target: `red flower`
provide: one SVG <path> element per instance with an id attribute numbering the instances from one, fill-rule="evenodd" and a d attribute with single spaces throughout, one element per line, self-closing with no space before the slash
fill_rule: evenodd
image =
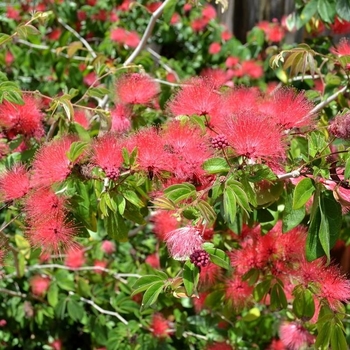
<path id="1" fill-rule="evenodd" d="M 203 30 L 206 26 L 208 24 L 209 20 L 205 18 L 197 18 L 192 21 L 190 25 L 193 31 L 195 32 L 199 32 Z"/>
<path id="2" fill-rule="evenodd" d="M 334 20 L 334 23 L 331 24 L 331 28 L 334 34 L 349 34 L 350 32 L 350 22 L 348 22 L 336 16 Z"/>
<path id="3" fill-rule="evenodd" d="M 247 282 L 242 280 L 240 276 L 234 276 L 226 282 L 226 292 L 225 290 L 226 299 L 231 301 L 234 308 L 239 309 L 248 304 L 250 301 L 252 295 L 253 287 L 249 286 Z"/>
<path id="4" fill-rule="evenodd" d="M 123 28 L 115 28 L 111 30 L 110 37 L 111 40 L 116 42 L 120 44 L 124 44 L 125 43 L 125 39 L 127 34 L 127 31 Z"/>
<path id="5" fill-rule="evenodd" d="M 131 121 L 130 119 L 131 115 L 131 111 L 128 106 L 121 104 L 117 104 L 113 110 L 111 110 L 111 117 L 112 121 L 111 130 L 112 131 L 123 133 L 129 131 L 131 127 Z"/>
<path id="6" fill-rule="evenodd" d="M 51 280 L 47 277 L 43 277 L 39 275 L 35 275 L 37 276 L 33 276 L 30 280 L 30 284 L 32 293 L 37 296 L 43 296 L 48 289 L 50 285 Z"/>
<path id="7" fill-rule="evenodd" d="M 200 74 L 208 83 L 212 84 L 214 88 L 219 88 L 227 82 L 227 75 L 225 71 L 219 68 L 216 69 L 212 68 L 205 68 Z"/>
<path id="8" fill-rule="evenodd" d="M 313 107 L 313 105 L 305 96 L 302 92 L 297 93 L 290 89 L 279 89 L 271 96 L 266 98 L 259 107 L 262 113 L 264 113 L 276 119 L 277 123 L 287 129 L 296 127 L 311 126 L 314 116 L 310 114 Z"/>
<path id="9" fill-rule="evenodd" d="M 152 78 L 145 74 L 135 73 L 130 74 L 126 74 L 120 77 L 116 85 L 116 91 L 117 97 L 121 103 L 126 104 L 146 104 L 152 101 L 156 96 L 159 92 L 159 88 L 158 84 L 151 79 Z"/>
<path id="10" fill-rule="evenodd" d="M 305 328 L 295 322 L 285 322 L 280 326 L 279 333 L 280 337 L 283 344 L 290 350 L 299 350 L 307 347 L 314 343 L 315 337 L 310 334 Z"/>
<path id="11" fill-rule="evenodd" d="M 215 117 L 224 115 L 222 108 L 223 102 L 221 95 L 214 90 L 214 86 L 209 82 L 200 78 L 194 78 L 189 81 L 178 92 L 173 99 L 168 105 L 170 111 L 174 116 L 185 115 L 194 115 Z"/>
<path id="12" fill-rule="evenodd" d="M 83 249 L 79 247 L 75 246 L 73 246 L 66 252 L 66 256 L 64 264 L 69 267 L 74 268 L 78 268 L 85 264 L 85 259 L 84 255 L 85 253 Z"/>
<path id="13" fill-rule="evenodd" d="M 10 51 L 6 51 L 5 56 L 5 62 L 7 66 L 11 65 L 14 60 L 15 59 L 13 55 Z"/>
<path id="14" fill-rule="evenodd" d="M 33 171 L 32 182 L 33 186 L 40 186 L 47 187 L 57 182 L 64 181 L 69 175 L 73 166 L 73 165 L 67 157 L 67 153 L 72 145 L 74 138 L 66 136 L 59 139 L 54 140 L 42 146 L 36 154 L 33 164 Z"/>
<path id="15" fill-rule="evenodd" d="M 216 342 L 211 344 L 206 347 L 206 350 L 233 350 L 233 347 L 225 342 Z"/>
<path id="16" fill-rule="evenodd" d="M 162 314 L 158 313 L 156 313 L 152 316 L 151 327 L 151 331 L 153 335 L 154 336 L 158 338 L 165 338 L 170 336 L 173 332 L 170 328 L 170 322 L 164 318 Z"/>
<path id="17" fill-rule="evenodd" d="M 27 230 L 26 234 L 29 240 L 33 246 L 37 248 L 41 248 L 45 252 L 54 252 L 56 253 L 68 246 L 72 244 L 72 239 L 74 234 L 76 230 L 74 225 L 66 219 L 64 215 L 56 215 L 36 222 L 31 225 Z"/>
<path id="18" fill-rule="evenodd" d="M 0 175 L 0 196 L 1 200 L 5 201 L 9 201 L 21 198 L 27 194 L 30 188 L 30 184 L 29 175 L 27 171 L 24 166 L 20 164 L 16 164 L 9 170 L 3 171 Z"/>
<path id="19" fill-rule="evenodd" d="M 215 42 L 211 44 L 210 44 L 208 52 L 213 55 L 214 54 L 218 54 L 221 50 L 221 44 L 216 42 Z"/>
<path id="20" fill-rule="evenodd" d="M 98 85 L 98 78 L 95 72 L 89 72 L 83 79 L 83 81 L 86 86 L 92 86 L 94 87 Z"/>
<path id="21" fill-rule="evenodd" d="M 122 167 L 123 161 L 122 151 L 123 145 L 121 141 L 114 135 L 108 133 L 97 139 L 93 144 L 92 149 L 93 151 L 92 162 L 98 166 L 103 169 L 107 177 L 113 180 L 117 180 L 119 176 L 121 165 Z"/>
<path id="22" fill-rule="evenodd" d="M 145 264 L 146 263 L 152 267 L 152 268 L 156 269 L 160 269 L 160 264 L 159 255 L 157 253 L 153 253 L 153 254 L 148 255 L 145 260 Z"/>
<path id="23" fill-rule="evenodd" d="M 28 96 L 24 96 L 24 105 L 18 105 L 11 103 L 7 101 L 3 102 L 0 106 L 0 126 L 4 128 L 7 132 L 14 136 L 21 134 L 27 136 L 32 136 L 38 138 L 42 136 L 44 132 L 42 124 L 42 118 L 43 116 L 38 107 L 36 100 L 32 97 Z"/>
<path id="24" fill-rule="evenodd" d="M 183 227 L 167 233 L 165 239 L 169 253 L 172 258 L 176 260 L 185 260 L 189 259 L 190 255 L 196 250 L 200 250 L 203 242 L 199 232 L 195 227 L 187 226 L 188 227 Z"/>
<path id="25" fill-rule="evenodd" d="M 86 113 L 86 111 L 82 110 L 76 110 L 75 112 L 74 110 L 74 115 L 73 119 L 75 123 L 77 123 L 83 127 L 83 128 L 88 129 L 89 127 L 89 119 Z"/>
<path id="26" fill-rule="evenodd" d="M 60 28 L 56 28 L 52 30 L 47 36 L 50 40 L 54 41 L 58 41 L 62 33 L 61 29 Z"/>
<path id="27" fill-rule="evenodd" d="M 106 240 L 102 242 L 101 247 L 101 248 L 104 253 L 109 255 L 114 253 L 116 249 L 115 243 L 111 241 Z"/>
<path id="28" fill-rule="evenodd" d="M 230 56 L 226 59 L 225 64 L 227 68 L 231 68 L 238 64 L 239 62 L 239 58 L 234 56 Z"/>
<path id="29" fill-rule="evenodd" d="M 138 33 L 134 31 L 131 31 L 126 33 L 125 41 L 125 45 L 126 45 L 131 48 L 136 48 L 138 45 L 140 41 L 140 37 Z"/>
<path id="30" fill-rule="evenodd" d="M 155 213 L 151 220 L 154 224 L 153 231 L 155 233 L 159 240 L 164 241 L 167 234 L 168 233 L 179 228 L 179 221 L 173 216 L 173 212 L 169 211 L 161 210 Z"/>
<path id="31" fill-rule="evenodd" d="M 221 276 L 221 268 L 210 261 L 207 266 L 203 267 L 202 266 L 200 272 L 199 281 L 200 285 L 208 287 L 214 285 L 214 284 Z"/>
<path id="32" fill-rule="evenodd" d="M 106 262 L 108 261 L 100 260 L 95 260 L 94 265 L 95 269 L 94 270 L 95 273 L 99 274 L 103 274 L 104 270 L 105 269 L 106 269 L 108 263 Z"/>
<path id="33" fill-rule="evenodd" d="M 16 21 L 20 21 L 21 19 L 20 12 L 13 7 L 11 6 L 7 6 L 6 9 L 7 10 L 6 13 L 7 18 L 12 19 Z"/>
<path id="34" fill-rule="evenodd" d="M 208 5 L 205 5 L 202 11 L 202 16 L 207 19 L 210 20 L 215 18 L 217 14 L 215 9 L 212 5 L 206 4 Z"/>
<path id="35" fill-rule="evenodd" d="M 263 75 L 263 68 L 260 64 L 253 60 L 246 60 L 248 61 L 244 61 L 243 60 L 241 69 L 242 71 L 242 75 L 246 75 L 254 79 L 258 79 L 262 77 Z"/>
<path id="36" fill-rule="evenodd" d="M 338 115 L 332 120 L 328 129 L 331 134 L 338 138 L 346 139 L 350 139 L 350 113 L 346 113 L 342 115 Z"/>
<path id="37" fill-rule="evenodd" d="M 233 147 L 237 155 L 242 155 L 252 159 L 256 159 L 263 158 L 263 159 L 284 157 L 284 151 L 281 136 L 281 132 L 276 125 L 272 123 L 271 119 L 260 114 L 246 112 L 242 112 L 227 120 L 226 127 L 221 130 L 228 140 L 229 145 Z"/>

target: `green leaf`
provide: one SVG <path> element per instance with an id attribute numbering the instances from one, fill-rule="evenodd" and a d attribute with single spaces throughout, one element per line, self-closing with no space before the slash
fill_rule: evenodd
<path id="1" fill-rule="evenodd" d="M 132 287 L 134 290 L 132 294 L 132 296 L 133 296 L 147 289 L 149 289 L 147 288 L 155 283 L 155 282 L 164 281 L 164 280 L 165 279 L 158 275 L 148 275 L 140 277 L 137 281 L 136 281 Z"/>
<path id="2" fill-rule="evenodd" d="M 309 178 L 305 178 L 298 183 L 295 188 L 293 198 L 293 208 L 294 210 L 299 209 L 305 205 L 306 203 L 311 197 L 315 190 L 315 187 L 312 180 Z"/>
<path id="3" fill-rule="evenodd" d="M 315 344 L 315 349 L 320 349 L 324 350 L 329 349 L 329 345 L 330 341 L 332 328 L 331 327 L 331 322 L 326 322 L 322 324 L 317 323 L 318 332 Z"/>
<path id="4" fill-rule="evenodd" d="M 125 222 L 124 218 L 117 212 L 115 212 L 109 211 L 109 212 L 108 216 L 104 219 L 106 232 L 111 238 L 119 242 L 126 242 L 128 239 L 128 235 L 129 229 Z"/>
<path id="5" fill-rule="evenodd" d="M 335 14 L 335 2 L 330 0 L 318 0 L 318 12 L 322 20 L 327 23 L 333 23 Z"/>
<path id="6" fill-rule="evenodd" d="M 55 312 L 58 318 L 63 319 L 65 316 L 66 309 L 67 303 L 67 298 L 65 297 L 61 298 L 60 298 L 58 303 L 57 304 L 55 308 Z"/>
<path id="7" fill-rule="evenodd" d="M 58 301 L 58 292 L 59 290 L 57 284 L 54 282 L 53 281 L 50 285 L 47 295 L 47 297 L 49 304 L 53 307 L 55 307 L 57 305 Z"/>
<path id="8" fill-rule="evenodd" d="M 336 0 L 336 11 L 339 16 L 340 17 L 346 21 L 350 21 L 350 4 L 348 0 Z"/>
<path id="9" fill-rule="evenodd" d="M 130 190 L 124 190 L 122 193 L 126 200 L 127 200 L 131 203 L 135 205 L 136 207 L 141 208 L 145 206 L 145 205 L 143 202 L 137 195 L 134 191 Z"/>
<path id="10" fill-rule="evenodd" d="M 145 309 L 153 304 L 157 301 L 159 295 L 162 291 L 164 287 L 164 282 L 162 281 L 158 281 L 160 282 L 155 282 L 148 288 L 144 294 L 142 301 L 141 308 L 144 309 Z"/>
<path id="11" fill-rule="evenodd" d="M 187 295 L 190 297 L 192 296 L 194 290 L 195 290 L 199 280 L 199 269 L 193 264 L 189 261 L 187 261 L 184 266 L 183 275 L 183 280 Z"/>
<path id="12" fill-rule="evenodd" d="M 268 180 L 272 181 L 277 180 L 277 177 L 273 172 L 267 165 L 261 164 L 255 164 L 247 167 L 248 173 L 248 181 L 253 183 L 258 182 L 264 180 Z"/>
<path id="13" fill-rule="evenodd" d="M 260 311 L 257 307 L 253 307 L 255 308 L 250 309 L 247 314 L 242 317 L 242 321 L 247 322 L 251 322 L 257 320 L 260 316 L 261 315 Z"/>
<path id="14" fill-rule="evenodd" d="M 206 172 L 210 174 L 227 173 L 230 169 L 229 165 L 228 165 L 226 160 L 223 158 L 210 158 L 203 163 L 203 168 Z"/>
<path id="15" fill-rule="evenodd" d="M 270 289 L 271 285 L 271 279 L 267 279 L 263 281 L 256 285 L 253 291 L 253 294 L 255 301 L 259 302 L 260 301 L 266 296 Z"/>
<path id="16" fill-rule="evenodd" d="M 229 270 L 231 267 L 229 258 L 226 253 L 222 250 L 217 248 L 205 246 L 202 246 L 205 251 L 210 255 L 210 260 L 215 264 L 227 270 Z"/>
<path id="17" fill-rule="evenodd" d="M 75 284 L 73 280 L 73 275 L 71 274 L 68 273 L 70 272 L 63 270 L 58 270 L 57 272 L 56 270 L 55 276 L 57 283 L 60 288 L 65 290 L 68 291 L 74 291 L 75 289 Z"/>
<path id="18" fill-rule="evenodd" d="M 331 329 L 331 340 L 330 338 L 331 348 L 333 350 L 341 350 L 348 349 L 348 345 L 343 331 L 341 327 L 338 323 L 335 323 Z"/>
<path id="19" fill-rule="evenodd" d="M 181 183 L 183 184 L 178 184 L 170 186 L 164 190 L 164 193 L 166 197 L 167 198 L 176 204 L 183 200 L 189 199 L 190 197 L 194 197 L 196 193 L 196 189 L 192 184 L 186 183 Z"/>
<path id="20" fill-rule="evenodd" d="M 123 215 L 126 207 L 126 201 L 124 197 L 122 195 L 118 194 L 115 199 L 116 199 L 117 207 L 120 214 Z"/>
<path id="21" fill-rule="evenodd" d="M 224 217 L 229 224 L 231 224 L 235 221 L 236 215 L 236 196 L 234 191 L 231 187 L 227 187 L 223 192 L 223 211 Z"/>
<path id="22" fill-rule="evenodd" d="M 27 259 L 31 258 L 30 257 L 31 247 L 29 241 L 24 237 L 16 233 L 15 238 L 16 245 L 21 254 Z"/>
<path id="23" fill-rule="evenodd" d="M 88 146 L 88 143 L 86 142 L 77 141 L 72 143 L 68 152 L 67 151 L 67 155 L 68 159 L 72 162 L 75 162 L 81 154 L 85 151 Z"/>
<path id="24" fill-rule="evenodd" d="M 101 87 L 95 87 L 97 88 L 91 87 L 87 92 L 87 96 L 93 97 L 102 98 L 107 95 L 108 95 L 110 91 L 108 89 Z"/>
<path id="25" fill-rule="evenodd" d="M 75 321 L 80 321 L 83 319 L 84 315 L 84 308 L 77 301 L 73 299 L 69 299 L 67 303 L 67 307 L 68 315 Z"/>
<path id="26" fill-rule="evenodd" d="M 287 193 L 285 197 L 285 206 L 284 210 L 282 214 L 282 223 L 283 221 L 282 230 L 283 232 L 287 232 L 294 228 L 301 223 L 305 216 L 306 211 L 304 206 L 298 209 L 293 209 L 293 194 L 291 193 Z"/>
<path id="27" fill-rule="evenodd" d="M 296 28 L 299 29 L 305 24 L 316 14 L 318 7 L 318 0 L 310 0 L 303 9 L 300 16 L 301 20 L 301 24 Z"/>
<path id="28" fill-rule="evenodd" d="M 0 33 L 0 46 L 4 44 L 5 43 L 10 40 L 10 35 L 2 33 Z"/>
<path id="29" fill-rule="evenodd" d="M 166 5 L 164 8 L 163 13 L 164 19 L 166 23 L 170 23 L 171 18 L 173 14 L 175 11 L 176 6 L 177 2 L 177 0 L 170 0 Z"/>
<path id="30" fill-rule="evenodd" d="M 197 208 L 200 212 L 204 219 L 205 219 L 206 223 L 210 225 L 212 223 L 216 220 L 216 214 L 214 210 L 210 204 L 203 200 L 200 200 L 197 204 Z"/>
<path id="31" fill-rule="evenodd" d="M 310 319 L 311 318 L 313 317 L 315 310 L 315 305 L 313 296 L 312 292 L 308 289 L 306 289 L 302 286 L 297 286 L 293 292 L 293 293 L 295 297 L 293 303 L 293 311 L 298 318 L 302 318 L 306 317 Z"/>
<path id="32" fill-rule="evenodd" d="M 350 177 L 350 157 L 346 160 L 345 167 L 344 177 L 347 181 Z"/>

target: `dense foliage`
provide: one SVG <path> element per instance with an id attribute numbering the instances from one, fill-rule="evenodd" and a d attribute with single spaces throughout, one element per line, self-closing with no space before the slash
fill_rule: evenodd
<path id="1" fill-rule="evenodd" d="M 350 342 L 349 309 L 350 287 L 346 244 L 349 240 L 350 176 L 350 130 L 349 91 L 350 42 L 343 38 L 335 42 L 333 36 L 350 33 L 350 8 L 346 1 L 296 1 L 296 12 L 279 21 L 261 22 L 247 34 L 247 43 L 240 43 L 216 17 L 226 1 L 219 1 L 218 9 L 208 2 L 107 0 L 22 2 L 1 6 L 0 62 L 4 68 L 0 75 L 0 184 L 1 214 L 0 343 L 3 349 L 276 349 L 347 349 Z M 292 45 L 283 43 L 286 33 L 306 26 L 305 43 Z"/>

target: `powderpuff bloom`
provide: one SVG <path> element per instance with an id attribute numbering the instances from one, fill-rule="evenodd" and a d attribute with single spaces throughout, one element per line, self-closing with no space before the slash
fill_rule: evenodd
<path id="1" fill-rule="evenodd" d="M 339 18 L 340 17 L 335 17 L 334 21 L 335 22 L 331 24 L 331 30 L 332 30 L 334 34 L 349 34 L 350 32 L 350 22 L 348 22 L 344 20 Z"/>
<path id="2" fill-rule="evenodd" d="M 205 301 L 207 297 L 209 294 L 209 292 L 202 292 L 198 294 L 198 297 L 196 297 L 192 298 L 193 305 L 196 313 L 198 313 L 205 309 Z"/>
<path id="3" fill-rule="evenodd" d="M 227 68 L 231 68 L 235 66 L 239 63 L 239 58 L 234 56 L 230 56 L 226 59 L 225 64 Z"/>
<path id="4" fill-rule="evenodd" d="M 169 102 L 168 107 L 170 111 L 174 116 L 187 115 L 189 116 L 194 115 L 216 117 L 224 115 L 222 107 L 223 102 L 222 97 L 218 92 L 216 92 L 212 83 L 200 78 L 195 78 L 190 80 L 178 91 L 173 99 Z"/>
<path id="5" fill-rule="evenodd" d="M 158 176 L 162 171 L 169 170 L 169 158 L 168 154 L 164 151 L 164 141 L 161 137 L 158 132 L 154 127 L 143 129 L 132 137 L 130 140 L 128 149 L 131 153 L 134 147 L 137 147 L 137 157 L 136 161 L 140 170 L 146 171 L 151 179 L 154 176 Z"/>
<path id="6" fill-rule="evenodd" d="M 73 121 L 78 124 L 82 126 L 84 129 L 88 129 L 89 127 L 89 119 L 86 113 L 86 111 L 82 110 L 75 110 L 74 112 Z"/>
<path id="7" fill-rule="evenodd" d="M 328 128 L 329 132 L 336 137 L 339 138 L 347 140 L 350 139 L 350 113 L 346 113 L 342 115 L 337 115 L 331 122 Z"/>
<path id="8" fill-rule="evenodd" d="M 187 260 L 193 252 L 200 249 L 203 242 L 202 238 L 200 234 L 199 230 L 191 226 L 187 226 L 172 231 L 167 233 L 165 237 L 165 241 L 170 255 L 173 259 L 178 260 Z"/>
<path id="9" fill-rule="evenodd" d="M 11 169 L 3 171 L 0 175 L 0 199 L 3 201 L 10 201 L 21 198 L 27 194 L 30 188 L 30 181 L 28 173 L 23 164 L 16 164 Z"/>
<path id="10" fill-rule="evenodd" d="M 218 54 L 221 50 L 221 44 L 217 42 L 213 42 L 215 43 L 210 44 L 208 52 L 213 55 L 216 54 Z"/>
<path id="11" fill-rule="evenodd" d="M 116 180 L 118 179 L 123 162 L 122 150 L 123 146 L 122 142 L 113 134 L 108 133 L 95 140 L 92 146 L 92 151 L 93 153 L 92 158 L 92 162 L 96 165 L 100 167 L 105 172 L 106 176 L 112 180 Z"/>
<path id="12" fill-rule="evenodd" d="M 159 255 L 156 253 L 146 256 L 145 263 L 149 265 L 153 268 L 156 269 L 160 269 L 160 262 Z"/>
<path id="13" fill-rule="evenodd" d="M 211 344 L 206 347 L 206 350 L 233 350 L 233 347 L 225 342 L 216 342 Z"/>
<path id="14" fill-rule="evenodd" d="M 242 280 L 240 276 L 233 276 L 232 279 L 228 280 L 226 283 L 225 296 L 227 300 L 231 301 L 232 305 L 235 309 L 240 309 L 245 306 L 250 302 L 253 290 L 253 287 L 249 286 L 247 282 Z"/>
<path id="15" fill-rule="evenodd" d="M 219 88 L 227 82 L 227 75 L 225 71 L 221 69 L 217 68 L 218 69 L 209 68 L 205 68 L 200 74 L 204 79 L 212 84 L 215 89 Z"/>
<path id="16" fill-rule="evenodd" d="M 36 154 L 33 163 L 32 185 L 35 187 L 48 187 L 55 183 L 64 181 L 70 174 L 74 164 L 67 158 L 67 153 L 75 139 L 69 136 L 65 136 L 60 139 L 57 139 L 43 145 Z"/>
<path id="17" fill-rule="evenodd" d="M 171 231 L 173 231 L 179 228 L 179 221 L 172 214 L 176 213 L 174 212 L 162 210 L 159 210 L 152 216 L 151 221 L 153 224 L 153 231 L 159 240 L 164 241 L 167 234 Z"/>
<path id="18" fill-rule="evenodd" d="M 227 41 L 231 39 L 233 37 L 232 33 L 228 30 L 224 30 L 221 34 L 221 38 L 223 41 Z"/>
<path id="19" fill-rule="evenodd" d="M 110 255 L 114 253 L 116 249 L 115 243 L 111 241 L 105 240 L 104 240 L 101 245 L 101 250 L 106 254 Z"/>
<path id="20" fill-rule="evenodd" d="M 217 16 L 215 8 L 211 5 L 207 4 L 208 5 L 205 5 L 202 11 L 202 16 L 206 19 L 210 20 L 215 18 Z"/>
<path id="21" fill-rule="evenodd" d="M 110 38 L 111 40 L 120 44 L 124 44 L 127 33 L 127 31 L 123 28 L 115 28 L 111 30 L 110 34 Z"/>
<path id="22" fill-rule="evenodd" d="M 50 39 L 52 41 L 58 41 L 61 36 L 62 32 L 63 31 L 59 28 L 57 28 L 53 29 L 47 36 L 49 40 Z"/>
<path id="23" fill-rule="evenodd" d="M 36 275 L 31 278 L 29 283 L 31 288 L 31 292 L 36 296 L 40 296 L 39 297 L 44 295 L 48 289 L 50 285 L 51 280 L 47 277 L 45 277 L 38 275 Z"/>
<path id="24" fill-rule="evenodd" d="M 299 324 L 295 322 L 285 322 L 280 325 L 279 331 L 279 335 L 282 342 L 289 350 L 297 350 L 306 349 L 315 342 L 315 337 L 308 332 L 304 327 Z"/>
<path id="25" fill-rule="evenodd" d="M 248 61 L 243 61 L 241 66 L 242 74 L 242 75 L 246 75 L 251 78 L 254 79 L 258 79 L 262 77 L 264 72 L 263 73 L 263 68 L 260 64 L 255 61 L 251 60 L 246 60 Z"/>
<path id="26" fill-rule="evenodd" d="M 98 78 L 95 72 L 91 72 L 84 76 L 83 81 L 86 86 L 91 87 L 89 86 L 94 87 L 98 86 L 99 82 L 98 83 Z"/>
<path id="27" fill-rule="evenodd" d="M 197 18 L 193 20 L 190 24 L 191 27 L 194 32 L 199 32 L 203 30 L 207 25 L 209 21 L 208 19 L 201 17 L 202 18 Z"/>
<path id="28" fill-rule="evenodd" d="M 14 58 L 13 54 L 9 51 L 8 50 L 5 54 L 5 64 L 8 66 L 10 66 L 13 62 L 15 58 Z"/>
<path id="29" fill-rule="evenodd" d="M 124 40 L 125 45 L 129 47 L 130 48 L 136 48 L 138 45 L 140 41 L 140 37 L 138 33 L 134 31 L 131 31 L 126 33 L 125 42 Z"/>
<path id="30" fill-rule="evenodd" d="M 27 220 L 30 220 L 32 222 L 36 222 L 43 219 L 45 217 L 55 217 L 61 214 L 65 211 L 66 198 L 63 196 L 58 196 L 49 188 L 43 187 L 45 188 L 39 188 L 32 192 L 26 197 L 24 205 L 24 210 L 27 215 Z"/>
<path id="31" fill-rule="evenodd" d="M 61 350 L 62 348 L 62 341 L 60 339 L 56 339 L 49 344 L 51 346 L 52 350 Z"/>
<path id="32" fill-rule="evenodd" d="M 72 239 L 76 232 L 76 228 L 73 223 L 68 221 L 64 215 L 59 215 L 45 218 L 36 222 L 32 222 L 30 227 L 26 230 L 26 235 L 32 245 L 36 248 L 41 248 L 43 252 L 52 253 L 50 252 L 57 253 L 66 247 L 72 245 Z"/>
<path id="33" fill-rule="evenodd" d="M 209 287 L 213 285 L 221 276 L 221 268 L 211 262 L 206 266 L 202 267 L 201 267 L 200 271 L 199 280 L 199 284 L 204 287 Z"/>
<path id="34" fill-rule="evenodd" d="M 172 16 L 170 20 L 170 24 L 174 25 L 180 22 L 181 21 L 181 17 L 176 11 Z"/>
<path id="35" fill-rule="evenodd" d="M 38 107 L 37 102 L 33 97 L 29 96 L 23 96 L 24 105 L 17 105 L 11 102 L 5 101 L 0 105 L 0 125 L 7 133 L 11 138 L 17 136 L 15 135 L 20 134 L 31 137 L 32 136 L 38 138 L 42 136 L 44 132 L 42 124 L 43 115 L 42 114 Z"/>
<path id="36" fill-rule="evenodd" d="M 173 332 L 173 330 L 171 330 L 171 325 L 169 321 L 165 319 L 163 315 L 159 313 L 155 313 L 152 317 L 152 320 L 150 325 L 153 336 L 159 338 L 165 338 L 170 336 Z"/>
<path id="37" fill-rule="evenodd" d="M 244 113 L 240 113 L 227 120 L 225 129 L 221 130 L 226 137 L 229 145 L 233 147 L 237 155 L 253 159 L 259 159 L 284 158 L 284 150 L 281 137 L 281 132 L 275 124 L 267 117 L 260 114 L 254 114 L 246 112 Z"/>
<path id="38" fill-rule="evenodd" d="M 72 246 L 66 253 L 66 257 L 64 263 L 65 266 L 72 268 L 78 268 L 84 265 L 85 263 L 85 253 L 83 249 L 79 247 L 75 246 Z"/>
<path id="39" fill-rule="evenodd" d="M 148 104 L 156 97 L 159 92 L 159 85 L 149 76 L 145 74 L 135 73 L 130 74 L 126 74 L 120 77 L 117 82 L 116 87 L 116 94 L 119 101 L 124 104 Z"/>
<path id="40" fill-rule="evenodd" d="M 310 113 L 314 106 L 310 101 L 308 101 L 303 92 L 297 93 L 291 89 L 279 89 L 274 94 L 267 97 L 262 102 L 259 107 L 260 111 L 274 118 L 279 125 L 286 129 L 296 127 L 311 126 L 314 116 L 310 114 Z"/>
<path id="41" fill-rule="evenodd" d="M 10 19 L 12 19 L 16 21 L 20 21 L 21 19 L 20 11 L 11 6 L 7 6 L 6 9 L 6 17 Z"/>
<path id="42" fill-rule="evenodd" d="M 111 131 L 116 132 L 123 133 L 129 131 L 131 128 L 131 111 L 129 107 L 123 104 L 116 104 L 115 108 L 111 111 Z"/>

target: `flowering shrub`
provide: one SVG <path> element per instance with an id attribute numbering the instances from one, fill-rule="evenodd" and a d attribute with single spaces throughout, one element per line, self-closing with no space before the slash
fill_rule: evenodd
<path id="1" fill-rule="evenodd" d="M 346 349 L 349 342 L 348 309 L 350 282 L 333 260 L 336 250 L 348 240 L 350 193 L 348 74 L 350 59 L 347 40 L 343 39 L 335 46 L 325 39 L 323 46 L 317 47 L 318 37 L 298 46 L 285 46 L 282 41 L 289 25 L 261 22 L 249 33 L 244 46 L 216 20 L 216 10 L 210 3 L 194 4 L 169 0 L 162 2 L 111 2 L 90 0 L 81 5 L 77 2 L 44 2 L 34 5 L 29 1 L 5 8 L 3 33 L 0 37 L 5 72 L 0 75 L 1 174 L 0 179 L 1 219 L 1 304 L 0 339 L 4 348 L 47 349 L 157 349 L 161 347 L 172 349 L 300 349 L 311 347 L 318 349 Z M 341 1 L 329 19 L 321 4 L 313 11 L 315 0 L 298 5 L 294 17 L 309 27 L 320 18 L 335 33 L 345 31 L 348 7 Z M 146 41 L 163 46 L 158 52 L 145 45 Z M 166 50 L 173 45 L 183 49 L 174 52 Z"/>

